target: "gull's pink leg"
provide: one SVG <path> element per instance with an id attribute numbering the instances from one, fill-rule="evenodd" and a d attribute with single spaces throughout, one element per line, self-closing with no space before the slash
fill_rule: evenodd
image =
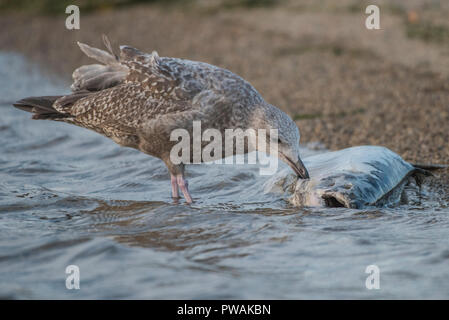
<path id="1" fill-rule="evenodd" d="M 176 178 L 177 178 L 177 183 L 182 192 L 187 203 L 189 203 L 189 204 L 193 202 L 192 198 L 188 190 L 188 181 L 186 180 L 185 179 L 182 174 L 178 174 Z"/>
<path id="2" fill-rule="evenodd" d="M 179 198 L 178 186 L 177 179 L 175 175 L 171 174 L 171 182 L 172 194 L 172 198 L 177 199 Z"/>

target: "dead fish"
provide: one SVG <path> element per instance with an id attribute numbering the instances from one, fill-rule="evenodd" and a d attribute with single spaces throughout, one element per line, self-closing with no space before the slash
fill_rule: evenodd
<path id="1" fill-rule="evenodd" d="M 393 205 L 400 202 L 404 187 L 411 178 L 415 178 L 417 184 L 420 185 L 424 177 L 432 175 L 429 171 L 413 165 L 403 160 L 399 155 L 384 147 L 376 146 L 358 146 L 337 151 L 324 153 L 307 157 L 303 159 L 311 178 L 307 180 L 299 180 L 283 171 L 278 175 L 269 180 L 266 184 L 266 189 L 273 191 L 277 188 L 290 194 L 289 201 L 296 206 L 363 208 L 369 206 Z M 434 169 L 441 168 L 441 166 L 434 167 L 427 165 L 427 169 Z"/>

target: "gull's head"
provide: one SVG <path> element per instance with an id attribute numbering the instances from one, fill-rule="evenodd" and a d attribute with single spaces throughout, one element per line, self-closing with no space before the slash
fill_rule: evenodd
<path id="1" fill-rule="evenodd" d="M 266 129 L 267 137 L 267 147 L 270 155 L 277 155 L 283 161 L 289 165 L 297 175 L 299 177 L 303 179 L 309 179 L 309 174 L 301 159 L 299 149 L 300 133 L 298 128 L 294 121 L 285 113 L 279 109 L 271 105 L 267 104 L 261 108 L 259 115 L 258 127 Z"/>

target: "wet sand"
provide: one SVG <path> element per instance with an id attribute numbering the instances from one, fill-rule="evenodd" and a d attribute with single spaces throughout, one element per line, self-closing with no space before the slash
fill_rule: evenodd
<path id="1" fill-rule="evenodd" d="M 230 9 L 201 5 L 165 6 L 149 5 L 81 14 L 81 28 L 78 32 L 65 29 L 65 16 L 34 16 L 30 14 L 0 13 L 0 50 L 20 52 L 69 81 L 72 70 L 83 63 L 92 63 L 76 46 L 76 40 L 100 47 L 102 33 L 108 34 L 114 45 L 128 44 L 146 51 L 157 50 L 161 56 L 172 56 L 208 62 L 231 70 L 251 82 L 266 100 L 282 109 L 295 119 L 300 129 L 302 142 L 321 142 L 328 148 L 334 150 L 357 145 L 383 145 L 398 153 L 407 161 L 423 163 L 449 163 L 449 37 L 444 32 L 449 30 L 449 5 L 428 1 L 408 1 L 406 5 L 398 1 L 377 1 L 381 6 L 381 30 L 369 31 L 364 26 L 364 7 L 357 1 L 339 1 L 338 5 L 326 0 L 320 8 L 311 1 L 303 1 L 300 5 L 287 3 L 272 7 L 251 9 L 239 7 Z M 436 171 L 437 177 L 430 180 L 430 184 L 446 198 L 449 193 L 449 170 Z"/>

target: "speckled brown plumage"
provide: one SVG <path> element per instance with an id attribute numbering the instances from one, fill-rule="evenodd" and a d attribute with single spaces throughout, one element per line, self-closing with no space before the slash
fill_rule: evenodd
<path id="1" fill-rule="evenodd" d="M 203 131 L 209 128 L 219 129 L 224 134 L 224 129 L 279 129 L 279 144 L 280 158 L 296 165 L 295 170 L 301 170 L 307 176 L 299 157 L 299 132 L 294 122 L 282 111 L 266 102 L 252 85 L 237 75 L 227 70 L 205 63 L 169 57 L 159 57 L 155 51 L 149 55 L 129 46 L 121 46 L 119 56 L 114 53 L 108 40 L 104 36 L 104 41 L 109 52 L 78 43 L 83 53 L 103 64 L 83 65 L 73 72 L 72 94 L 45 100 L 43 96 L 39 102 L 30 107 L 30 97 L 17 102 L 15 106 L 35 113 L 34 119 L 49 119 L 66 122 L 90 129 L 110 138 L 120 145 L 134 148 L 163 160 L 173 176 L 181 176 L 181 182 L 177 178 L 178 185 L 184 183 L 184 164 L 176 165 L 170 161 L 170 151 L 177 141 L 170 141 L 170 134 L 175 129 L 184 128 L 192 135 L 193 121 L 201 121 Z"/>

